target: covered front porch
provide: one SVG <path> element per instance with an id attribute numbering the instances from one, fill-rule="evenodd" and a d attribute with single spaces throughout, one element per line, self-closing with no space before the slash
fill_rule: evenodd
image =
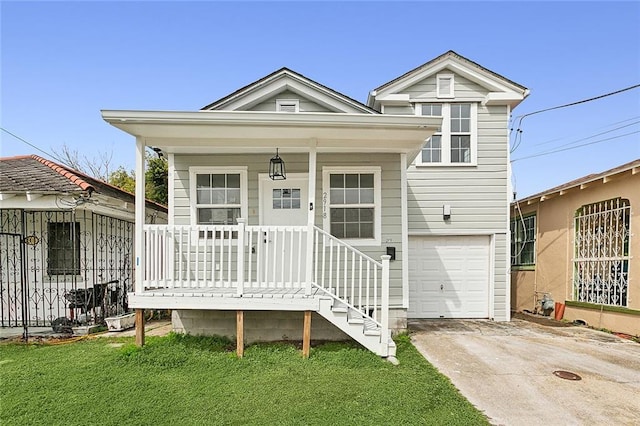
<path id="1" fill-rule="evenodd" d="M 406 233 L 399 232 L 407 225 L 399 204 L 393 207 L 393 238 L 382 238 L 385 220 L 381 212 L 386 190 L 399 199 L 406 198 L 406 166 L 440 124 L 440 118 L 331 113 L 280 113 L 235 111 L 165 112 L 103 111 L 104 120 L 136 137 L 136 200 L 144 199 L 144 147 L 152 147 L 168 157 L 170 178 L 169 225 L 146 225 L 142 216 L 136 218 L 136 270 L 135 291 L 129 295 L 129 305 L 137 309 L 258 310 L 316 312 L 381 356 L 389 356 L 390 257 L 384 254 L 384 241 L 393 241 L 402 248 L 406 246 Z M 327 182 L 335 170 L 371 181 L 370 202 L 366 207 L 367 223 L 359 225 L 362 233 L 372 233 L 367 239 L 350 238 L 347 223 L 340 239 L 329 218 L 330 190 Z M 224 205 L 228 221 L 202 224 L 202 217 L 217 219 L 218 212 L 203 214 L 195 200 L 201 190 L 217 191 L 211 181 L 225 175 L 227 195 L 236 190 L 238 201 Z M 278 149 L 283 160 L 293 158 L 301 160 L 282 186 L 267 178 L 268 162 Z M 396 265 L 397 281 L 405 280 L 405 259 Z M 300 206 L 296 209 L 274 209 L 280 201 Z M 201 185 L 199 179 L 210 179 L 208 184 Z M 387 183 L 387 176 L 393 177 L 393 183 Z M 345 212 L 349 206 L 339 205 Z"/>

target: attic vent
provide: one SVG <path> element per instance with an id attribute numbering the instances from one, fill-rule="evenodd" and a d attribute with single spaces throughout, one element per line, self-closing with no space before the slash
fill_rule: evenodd
<path id="1" fill-rule="evenodd" d="M 436 78 L 437 78 L 437 82 L 436 95 L 439 98 L 454 98 L 454 74 L 438 74 Z"/>
<path id="2" fill-rule="evenodd" d="M 299 112 L 299 100 L 295 99 L 276 99 L 276 112 Z"/>

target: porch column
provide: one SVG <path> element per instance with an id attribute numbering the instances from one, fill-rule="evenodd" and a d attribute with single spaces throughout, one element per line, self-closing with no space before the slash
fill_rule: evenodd
<path id="1" fill-rule="evenodd" d="M 315 204 L 316 178 L 316 147 L 317 143 L 316 139 L 311 139 L 309 146 L 309 168 L 308 207 L 307 241 L 306 260 L 306 284 L 305 293 L 307 296 L 311 294 L 312 287 L 313 269 L 314 230 L 315 218 L 315 208 L 317 207 Z"/>
<path id="2" fill-rule="evenodd" d="M 244 282 L 245 258 L 245 228 L 246 218 L 237 218 L 238 227 L 237 248 L 237 296 L 243 296 Z"/>
<path id="3" fill-rule="evenodd" d="M 144 289 L 144 278 L 145 274 L 144 267 L 145 252 L 144 241 L 145 207 L 145 140 L 141 137 L 136 137 L 136 167 L 135 174 L 136 178 L 135 195 L 135 288 L 135 293 L 138 294 L 142 293 Z"/>
<path id="4" fill-rule="evenodd" d="M 381 356 L 387 357 L 388 353 L 389 329 L 389 281 L 390 255 L 381 255 L 382 263 L 382 277 L 381 281 L 382 286 L 381 303 L 381 317 L 380 321 L 381 325 Z"/>

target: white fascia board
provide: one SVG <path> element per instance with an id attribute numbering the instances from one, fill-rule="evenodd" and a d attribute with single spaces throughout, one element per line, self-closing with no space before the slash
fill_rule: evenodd
<path id="1" fill-rule="evenodd" d="M 277 112 L 249 111 L 149 111 L 117 110 L 101 110 L 103 120 L 135 136 L 147 136 L 143 134 L 130 133 L 127 129 L 135 125 L 143 124 L 148 126 L 167 124 L 194 125 L 236 125 L 240 126 L 263 125 L 269 125 L 281 127 L 303 127 L 307 126 L 320 127 L 355 127 L 364 126 L 382 128 L 402 128 L 429 127 L 436 124 L 434 120 L 427 120 L 431 117 L 411 116 L 397 116 L 391 115 L 340 113 L 306 113 L 284 114 Z"/>
<path id="2" fill-rule="evenodd" d="M 102 111 L 103 118 L 112 125 L 132 135 L 146 140 L 148 144 L 160 147 L 167 153 L 230 152 L 244 152 L 248 149 L 271 149 L 275 146 L 307 153 L 309 140 L 318 139 L 318 152 L 413 152 L 421 147 L 425 139 L 431 136 L 442 123 L 439 117 L 330 113 L 305 113 L 285 114 L 276 112 L 224 111 L 174 112 L 168 111 Z"/>
<path id="3" fill-rule="evenodd" d="M 512 108 L 519 104 L 524 98 L 524 94 L 520 94 L 512 92 L 491 92 L 487 94 L 482 102 L 483 105 L 491 106 L 496 105 L 510 105 Z"/>
<path id="4" fill-rule="evenodd" d="M 449 70 L 470 80 L 475 82 L 480 85 L 493 92 L 506 92 L 521 93 L 525 96 L 524 91 L 507 81 L 478 69 L 470 68 L 466 65 L 452 58 L 447 58 L 442 61 L 431 66 L 418 71 L 414 74 L 387 87 L 378 93 L 379 96 L 400 91 L 420 81 L 445 69 Z"/>
<path id="5" fill-rule="evenodd" d="M 331 109 L 335 109 L 345 113 L 365 113 L 372 114 L 374 113 L 349 99 L 330 92 L 326 89 L 310 82 L 301 80 L 287 73 L 283 73 L 276 76 L 268 81 L 264 82 L 259 86 L 237 95 L 222 106 L 223 110 L 238 110 L 242 108 L 246 109 L 286 90 L 290 90 L 300 94 L 312 101 Z"/>
<path id="6" fill-rule="evenodd" d="M 410 105 L 410 94 L 386 94 L 388 95 L 381 96 L 376 98 L 376 101 L 383 105 L 395 105 L 397 106 Z"/>

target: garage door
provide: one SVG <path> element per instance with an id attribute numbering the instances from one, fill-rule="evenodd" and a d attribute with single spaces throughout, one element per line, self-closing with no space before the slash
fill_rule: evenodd
<path id="1" fill-rule="evenodd" d="M 489 236 L 458 236 L 436 237 L 412 236 L 409 240 L 409 318 L 489 318 L 489 276 L 490 242 Z"/>

